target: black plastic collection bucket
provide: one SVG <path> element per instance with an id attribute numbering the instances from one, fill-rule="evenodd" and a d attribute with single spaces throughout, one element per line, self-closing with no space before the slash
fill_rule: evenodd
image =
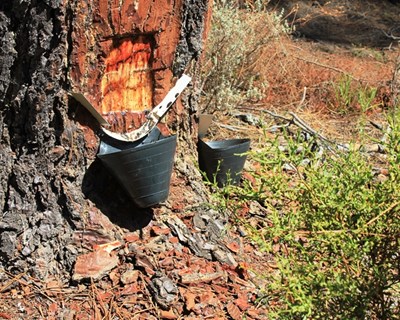
<path id="1" fill-rule="evenodd" d="M 241 174 L 246 160 L 246 155 L 242 153 L 248 152 L 250 145 L 250 139 L 235 139 L 216 141 L 212 141 L 206 142 L 199 138 L 198 144 L 199 166 L 201 171 L 205 172 L 208 180 L 212 182 L 215 181 L 220 188 L 228 183 L 233 184 L 238 184 L 241 178 Z"/>
<path id="2" fill-rule="evenodd" d="M 102 138 L 100 145 L 98 156 L 105 166 L 124 188 L 138 207 L 144 208 L 149 207 L 164 201 L 168 198 L 171 177 L 177 141 L 175 135 L 167 137 L 162 136 L 159 130 L 155 127 L 147 137 L 138 141 L 132 142 L 123 142 L 107 137 Z"/>

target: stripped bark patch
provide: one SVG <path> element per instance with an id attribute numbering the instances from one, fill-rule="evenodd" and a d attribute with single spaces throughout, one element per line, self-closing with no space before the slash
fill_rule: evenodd
<path id="1" fill-rule="evenodd" d="M 103 114 L 107 114 L 110 112 L 124 112 L 150 110 L 153 106 L 152 98 L 153 94 L 153 78 L 151 70 L 152 58 L 152 47 L 150 37 L 140 36 L 135 39 L 125 39 L 115 45 L 105 60 L 105 71 L 102 78 L 101 85 L 102 96 L 103 96 L 101 109 Z"/>

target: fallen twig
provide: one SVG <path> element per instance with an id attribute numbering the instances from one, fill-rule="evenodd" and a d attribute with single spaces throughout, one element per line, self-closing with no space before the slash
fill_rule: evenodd
<path id="1" fill-rule="evenodd" d="M 229 125 L 222 124 L 217 122 L 213 122 L 218 126 L 232 131 L 246 131 L 249 129 L 246 127 L 241 127 Z"/>
<path id="2" fill-rule="evenodd" d="M 392 205 L 383 211 L 378 215 L 366 223 L 367 226 L 371 224 L 377 220 L 382 216 L 386 214 L 392 210 L 393 209 L 400 204 L 400 201 L 393 203 Z"/>
<path id="3" fill-rule="evenodd" d="M 389 30 L 390 34 L 389 34 L 383 30 L 382 29 L 380 30 L 386 37 L 391 39 L 394 40 L 400 40 L 400 37 L 396 36 L 393 35 L 393 32 L 397 30 L 395 29 L 399 29 L 398 25 L 397 27 L 394 27 Z"/>
<path id="4" fill-rule="evenodd" d="M 381 131 L 383 131 L 383 126 L 377 123 L 370 120 L 369 123 L 375 128 Z"/>
<path id="5" fill-rule="evenodd" d="M 336 153 L 334 148 L 332 148 L 332 144 L 339 150 L 343 150 L 347 151 L 348 149 L 346 146 L 336 143 L 328 139 L 313 129 L 299 117 L 293 112 L 289 112 L 289 115 L 293 118 L 288 118 L 278 114 L 265 110 L 265 114 L 266 113 L 277 119 L 283 120 L 287 122 L 287 124 L 278 126 L 271 127 L 274 129 L 280 128 L 287 127 L 293 124 L 299 127 L 300 129 L 314 137 L 319 139 L 325 146 L 330 152 Z"/>
<path id="6" fill-rule="evenodd" d="M 303 104 L 306 98 L 307 88 L 308 87 L 304 87 L 303 89 L 303 93 L 302 98 L 299 103 L 297 108 L 299 109 Z"/>
<path id="7" fill-rule="evenodd" d="M 304 61 L 308 63 L 314 64 L 318 66 L 332 70 L 336 72 L 348 75 L 351 78 L 357 81 L 361 81 L 360 79 L 356 78 L 344 70 L 334 67 L 327 65 L 314 61 L 309 60 L 301 57 L 295 56 L 293 56 L 297 59 Z"/>
<path id="8" fill-rule="evenodd" d="M 399 95 L 400 91 L 400 55 L 398 55 L 396 59 L 396 60 L 392 77 L 390 85 L 391 101 L 391 102 L 393 106 L 397 106 L 398 104 Z"/>
<path id="9" fill-rule="evenodd" d="M 7 290 L 15 281 L 19 282 L 20 278 L 25 274 L 22 273 L 20 274 L 19 274 L 15 276 L 11 279 L 7 281 L 5 285 L 0 289 L 0 293 L 2 293 L 6 291 L 7 291 Z"/>
<path id="10" fill-rule="evenodd" d="M 24 280 L 20 279 L 26 276 L 29 277 L 25 274 L 27 273 L 21 273 L 15 276 L 14 276 L 8 272 L 4 272 L 9 276 L 13 276 L 13 278 L 8 281 L 0 290 L 0 294 L 8 290 L 7 289 L 15 282 L 19 282 L 18 283 L 23 286 L 32 288 L 32 292 L 27 295 L 38 294 L 44 297 L 50 301 L 54 303 L 55 303 L 55 300 L 50 297 L 44 292 L 43 287 L 41 287 L 32 281 L 32 280 L 28 282 Z"/>
<path id="11" fill-rule="evenodd" d="M 284 116 L 277 114 L 276 114 L 272 112 L 267 110 L 263 110 L 262 112 L 264 112 L 275 118 L 277 118 L 283 120 L 287 122 L 291 122 L 292 120 L 292 119 L 284 117 Z"/>
<path id="12" fill-rule="evenodd" d="M 317 138 L 318 138 L 323 141 L 323 142 L 329 151 L 335 152 L 331 145 L 335 145 L 338 149 L 343 150 L 349 150 L 346 146 L 339 144 L 333 142 L 314 130 L 294 113 L 291 112 L 289 113 L 293 118 L 292 122 L 299 127 L 304 131 Z"/>

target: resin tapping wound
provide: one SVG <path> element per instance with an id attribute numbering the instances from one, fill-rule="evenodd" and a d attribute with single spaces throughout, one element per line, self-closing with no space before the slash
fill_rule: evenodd
<path id="1" fill-rule="evenodd" d="M 153 105 L 153 78 L 151 69 L 152 53 L 151 41 L 143 37 L 139 37 L 133 40 L 131 39 L 125 39 L 120 42 L 118 46 L 112 49 L 105 61 L 105 72 L 102 78 L 101 86 L 102 96 L 102 105 L 101 110 L 104 115 L 114 112 L 140 112 L 152 109 Z"/>

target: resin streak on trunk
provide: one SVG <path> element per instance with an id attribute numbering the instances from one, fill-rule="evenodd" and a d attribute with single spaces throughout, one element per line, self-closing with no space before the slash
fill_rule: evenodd
<path id="1" fill-rule="evenodd" d="M 105 72 L 103 75 L 101 86 L 102 98 L 102 112 L 104 116 L 109 112 L 140 111 L 152 109 L 152 100 L 153 84 L 152 73 L 150 69 L 151 46 L 149 41 L 141 41 L 134 43 L 130 40 L 124 40 L 119 46 L 111 51 L 109 56 L 105 61 Z"/>

